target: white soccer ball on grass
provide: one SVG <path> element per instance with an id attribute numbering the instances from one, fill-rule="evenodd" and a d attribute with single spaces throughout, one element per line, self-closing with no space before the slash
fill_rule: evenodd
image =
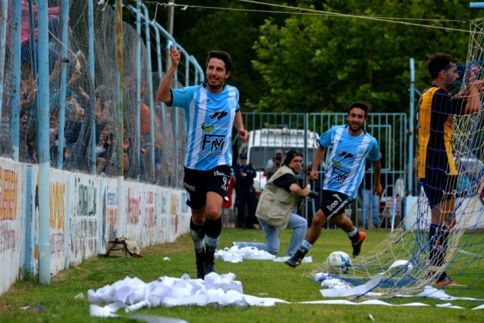
<path id="1" fill-rule="evenodd" d="M 342 251 L 335 251 L 331 253 L 330 253 L 326 260 L 326 262 L 328 269 L 331 273 L 347 273 L 352 266 L 352 262 L 350 256 L 346 253 Z"/>

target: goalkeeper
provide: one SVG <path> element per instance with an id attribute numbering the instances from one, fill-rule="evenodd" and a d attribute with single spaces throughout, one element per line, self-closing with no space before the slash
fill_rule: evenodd
<path id="1" fill-rule="evenodd" d="M 258 249 L 266 251 L 274 255 L 278 254 L 280 243 L 279 231 L 287 227 L 293 230 L 291 240 L 287 252 L 287 256 L 292 256 L 296 251 L 303 239 L 305 235 L 307 227 L 307 220 L 292 211 L 296 208 L 298 197 L 305 197 L 310 196 L 312 192 L 307 188 L 301 188 L 298 183 L 297 175 L 302 169 L 303 155 L 299 152 L 294 150 L 290 150 L 286 153 L 283 165 L 271 177 L 267 183 L 262 193 L 257 207 L 256 214 L 261 228 L 265 236 L 266 243 L 252 242 L 234 242 L 239 248 L 246 247 L 254 247 Z"/>
<path id="2" fill-rule="evenodd" d="M 419 182 L 426 194 L 431 210 L 431 222 L 429 232 L 429 247 L 430 268 L 431 275 L 436 275 L 436 285 L 439 287 L 456 284 L 442 269 L 445 263 L 447 244 L 449 233 L 454 224 L 455 219 L 452 213 L 455 202 L 455 191 L 458 174 L 452 150 L 453 125 L 453 119 L 455 115 L 469 114 L 478 112 L 480 106 L 479 93 L 483 88 L 483 82 L 477 80 L 478 69 L 476 65 L 471 66 L 465 79 L 468 85 L 464 91 L 454 96 L 449 92 L 456 86 L 459 76 L 455 58 L 448 54 L 442 53 L 435 53 L 426 64 L 432 80 L 431 86 L 423 94 L 419 103 L 418 116 L 418 134 L 417 169 Z"/>
<path id="3" fill-rule="evenodd" d="M 379 147 L 376 139 L 366 132 L 363 128 L 368 116 L 369 106 L 362 102 L 353 102 L 347 110 L 347 125 L 335 126 L 320 136 L 319 147 L 315 154 L 310 179 L 314 180 L 318 178 L 319 165 L 326 148 L 331 147 L 329 158 L 330 165 L 326 171 L 321 200 L 321 207 L 315 215 L 305 238 L 296 253 L 285 262 L 288 266 L 295 267 L 299 265 L 318 238 L 325 223 L 329 220 L 346 232 L 351 242 L 353 250 L 353 256 L 359 255 L 362 244 L 366 237 L 365 232 L 359 232 L 349 217 L 344 214 L 344 209 L 354 198 L 364 175 L 366 159 L 372 161 L 375 177 L 374 192 L 379 195 L 383 194 L 380 179 L 380 173 L 381 169 Z"/>

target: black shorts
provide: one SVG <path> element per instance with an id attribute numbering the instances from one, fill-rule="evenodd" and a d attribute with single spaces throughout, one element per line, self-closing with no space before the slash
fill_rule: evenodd
<path id="1" fill-rule="evenodd" d="M 215 192 L 224 198 L 226 193 L 227 187 L 230 178 L 231 170 L 231 166 L 219 166 L 207 171 L 203 171 L 184 168 L 184 186 L 189 194 L 189 198 L 187 202 L 188 206 L 194 209 L 199 209 L 206 205 L 206 196 L 207 192 Z"/>
<path id="2" fill-rule="evenodd" d="M 422 179 L 420 179 L 420 183 L 422 186 L 429 202 L 430 208 L 433 208 L 443 201 L 445 201 L 455 197 L 456 195 L 456 188 L 457 180 L 458 176 L 454 175 L 448 175 L 445 171 L 438 169 L 433 169 L 427 168 L 425 173 L 426 177 Z"/>
<path id="3" fill-rule="evenodd" d="M 347 195 L 335 191 L 323 190 L 321 198 L 321 209 L 326 217 L 327 219 L 331 217 L 337 216 L 344 213 L 345 207 L 351 202 Z"/>

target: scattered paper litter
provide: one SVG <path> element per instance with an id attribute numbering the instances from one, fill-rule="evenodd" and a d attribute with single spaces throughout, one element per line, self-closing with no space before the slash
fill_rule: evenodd
<path id="1" fill-rule="evenodd" d="M 282 262 L 286 261 L 290 257 L 277 257 L 273 255 L 266 251 L 258 249 L 254 247 L 244 247 L 240 248 L 234 244 L 233 246 L 229 248 L 227 247 L 223 249 L 217 250 L 215 253 L 215 258 L 222 260 L 226 262 L 237 263 L 241 262 L 245 259 L 246 260 L 270 260 L 278 262 Z M 303 261 L 305 263 L 312 263 L 312 257 L 310 256 L 304 258 Z"/>
<path id="2" fill-rule="evenodd" d="M 450 303 L 444 303 L 442 304 L 436 304 L 437 307 L 445 308 L 460 309 L 465 309 L 462 307 L 453 305 Z"/>
<path id="3" fill-rule="evenodd" d="M 90 311 L 92 316 L 107 317 L 113 316 L 117 310 L 124 308 L 126 312 L 132 312 L 144 307 L 189 305 L 204 306 L 211 304 L 239 306 L 273 306 L 277 303 L 288 303 L 284 300 L 273 298 L 264 298 L 243 294 L 243 287 L 241 282 L 236 280 L 233 273 L 219 275 L 215 272 L 206 275 L 204 279 L 191 279 L 187 273 L 179 278 L 163 276 L 158 279 L 147 284 L 137 278 L 127 277 L 111 285 L 107 285 L 95 291 L 91 289 L 88 292 L 88 298 L 91 305 Z M 95 304 L 107 304 L 104 308 Z"/>

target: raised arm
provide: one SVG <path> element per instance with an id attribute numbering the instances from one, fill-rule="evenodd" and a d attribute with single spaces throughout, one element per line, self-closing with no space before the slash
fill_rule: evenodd
<path id="1" fill-rule="evenodd" d="M 176 71 L 178 65 L 180 61 L 181 54 L 178 50 L 174 48 L 170 48 L 171 65 L 169 69 L 165 74 L 162 79 L 156 93 L 156 98 L 155 98 L 157 102 L 163 102 L 168 103 L 172 101 L 171 93 L 170 88 L 171 90 L 171 84 Z"/>
<path id="2" fill-rule="evenodd" d="M 484 80 L 478 80 L 478 76 L 480 72 L 480 68 L 476 65 L 472 65 L 469 69 L 467 76 L 467 83 L 468 85 L 462 96 L 467 97 L 467 103 L 464 110 L 464 114 L 470 114 L 478 112 L 480 108 L 480 97 L 479 92 L 484 91 Z"/>

